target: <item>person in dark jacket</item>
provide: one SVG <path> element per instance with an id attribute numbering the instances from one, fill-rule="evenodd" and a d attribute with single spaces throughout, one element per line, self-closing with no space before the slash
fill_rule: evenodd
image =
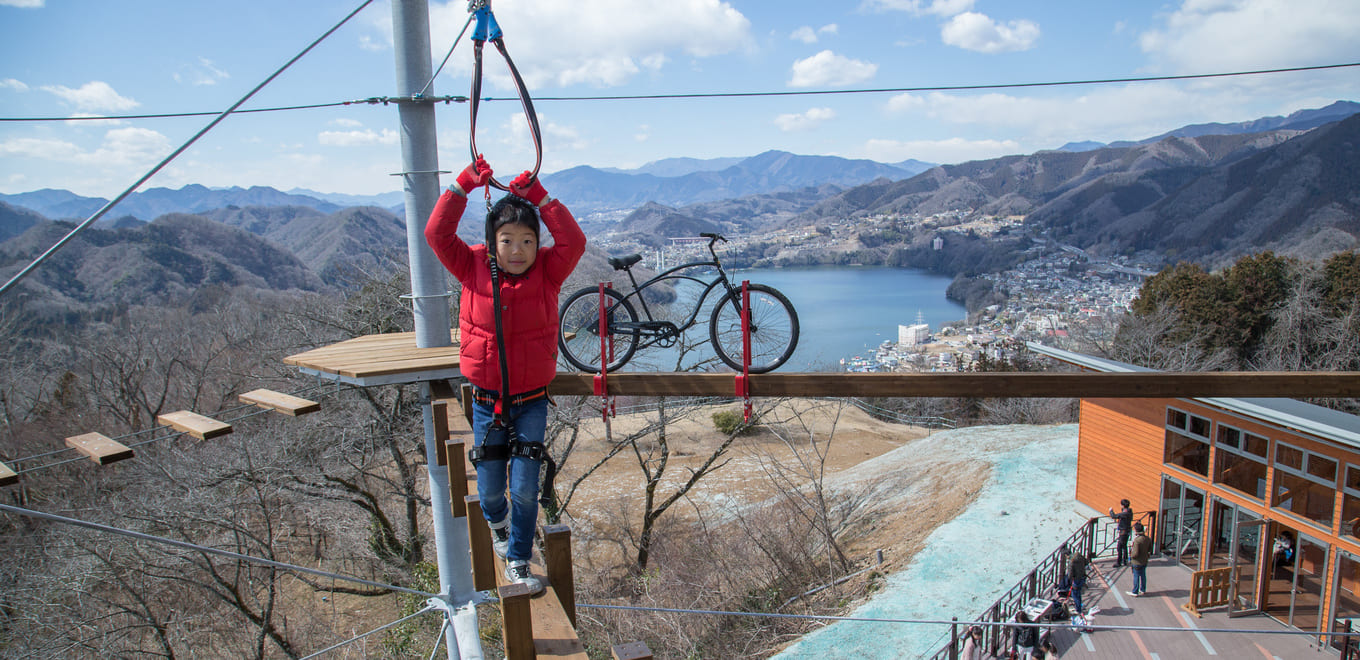
<path id="1" fill-rule="evenodd" d="M 529 571 L 538 514 L 539 474 L 546 452 L 547 386 L 556 375 L 559 292 L 585 250 L 586 238 L 571 214 L 561 202 L 549 198 L 541 183 L 527 171 L 510 184 L 510 194 L 495 204 L 486 217 L 486 245 L 468 246 L 456 233 L 469 192 L 488 183 L 493 171 L 480 157 L 458 176 L 455 183 L 439 198 L 424 231 L 433 252 L 462 285 L 459 310 L 460 371 L 474 387 L 473 426 L 475 447 L 469 454 L 476 468 L 482 513 L 492 531 L 494 551 L 506 560 L 506 578 L 540 592 L 544 584 Z M 494 286 L 499 288 L 504 346 L 498 345 Z M 555 243 L 550 247 L 539 246 L 539 219 L 550 231 Z M 505 360 L 508 382 L 502 380 L 501 358 Z"/>
<path id="2" fill-rule="evenodd" d="M 1130 560 L 1130 564 L 1133 575 L 1133 587 L 1129 594 L 1135 596 L 1142 596 L 1146 591 L 1146 570 L 1151 554 L 1152 543 L 1150 538 L 1144 534 L 1144 528 L 1142 523 L 1134 523 L 1133 527 L 1134 535 Z"/>
<path id="3" fill-rule="evenodd" d="M 1071 554 L 1069 561 L 1068 574 L 1070 591 L 1069 592 L 1075 610 L 1074 614 L 1082 614 L 1083 610 L 1081 594 L 1088 577 L 1089 557 L 1085 554 L 1079 551 Z"/>
<path id="4" fill-rule="evenodd" d="M 1117 556 L 1114 566 L 1119 567 L 1129 563 L 1129 541 L 1133 515 L 1128 498 L 1120 500 L 1121 509 L 1117 514 L 1111 506 L 1109 513 L 1116 523 L 1116 536 Z"/>
<path id="5" fill-rule="evenodd" d="M 1030 660 L 1034 654 L 1040 634 L 1039 627 L 1032 625 L 1022 625 L 1014 627 L 1014 636 L 1018 657 L 1024 660 Z M 1015 614 L 1015 622 L 1022 624 L 1028 624 L 1033 622 L 1025 611 L 1021 610 Z"/>

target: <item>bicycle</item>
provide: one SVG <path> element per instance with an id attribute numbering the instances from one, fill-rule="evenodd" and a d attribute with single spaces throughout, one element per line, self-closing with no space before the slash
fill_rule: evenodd
<path id="1" fill-rule="evenodd" d="M 715 243 L 727 240 L 717 233 L 702 233 L 713 260 L 687 263 L 666 270 L 639 285 L 630 267 L 643 260 L 640 254 L 608 258 L 609 265 L 628 274 L 634 290 L 626 295 L 610 287 L 603 287 L 604 296 L 611 300 L 605 310 L 604 327 L 613 344 L 607 370 L 614 371 L 628 363 L 637 350 L 659 345 L 663 347 L 673 346 L 684 332 L 694 326 L 709 294 L 720 288 L 721 298 L 713 308 L 709 321 L 709 338 L 718 357 L 731 368 L 741 371 L 744 340 L 741 320 L 742 286 L 729 278 L 715 251 Z M 750 373 L 765 373 L 785 364 L 796 347 L 799 335 L 799 321 L 794 307 L 782 293 L 767 285 L 751 283 L 747 287 L 750 303 Z M 562 354 L 571 365 L 583 371 L 600 372 L 602 348 L 600 337 L 600 288 L 588 287 L 572 293 L 560 307 L 559 344 Z M 693 307 L 679 323 L 656 318 L 652 311 L 664 288 L 692 281 L 703 288 Z M 710 267 L 716 269 L 717 277 L 709 281 L 682 271 Z M 650 293 L 654 301 L 650 306 L 645 292 Z"/>

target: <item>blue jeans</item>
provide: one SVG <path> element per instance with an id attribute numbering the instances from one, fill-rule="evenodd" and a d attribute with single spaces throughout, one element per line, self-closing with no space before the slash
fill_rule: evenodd
<path id="1" fill-rule="evenodd" d="M 1146 565 L 1142 565 L 1130 564 L 1133 577 L 1133 584 L 1132 591 L 1140 594 L 1146 592 Z"/>
<path id="2" fill-rule="evenodd" d="M 1081 592 L 1085 584 L 1086 578 L 1073 580 L 1070 586 L 1070 593 L 1076 613 L 1081 613 L 1083 609 L 1081 598 Z"/>
<path id="3" fill-rule="evenodd" d="M 508 560 L 529 560 L 532 554 L 538 511 L 539 479 L 541 462 L 525 457 L 512 457 L 508 460 L 481 460 L 476 465 L 478 493 L 484 517 L 488 523 L 498 523 L 510 515 Z M 544 397 L 518 406 L 508 406 L 506 416 L 521 442 L 543 442 L 546 428 L 548 400 Z M 510 440 L 505 428 L 491 428 L 495 409 L 490 405 L 473 403 L 473 432 L 476 446 L 506 445 Z"/>

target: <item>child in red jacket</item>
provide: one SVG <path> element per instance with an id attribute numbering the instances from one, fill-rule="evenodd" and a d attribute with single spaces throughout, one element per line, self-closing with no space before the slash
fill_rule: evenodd
<path id="1" fill-rule="evenodd" d="M 442 263 L 462 284 L 459 311 L 460 343 L 460 370 L 474 387 L 473 424 L 475 448 L 469 452 L 477 471 L 482 512 L 492 531 L 495 552 L 506 560 L 506 578 L 540 592 L 544 585 L 529 570 L 538 513 L 539 471 L 547 453 L 544 444 L 548 401 L 545 388 L 556 374 L 559 290 L 585 250 L 586 238 L 566 206 L 548 197 L 540 182 L 527 171 L 510 183 L 510 194 L 495 204 L 486 217 L 487 245 L 469 246 L 455 234 L 469 193 L 489 181 L 493 172 L 483 159 L 477 158 L 439 199 L 425 228 L 426 239 Z M 539 245 L 539 218 L 553 236 L 554 245 L 544 248 Z M 495 298 L 499 297 L 504 352 L 498 347 Z"/>

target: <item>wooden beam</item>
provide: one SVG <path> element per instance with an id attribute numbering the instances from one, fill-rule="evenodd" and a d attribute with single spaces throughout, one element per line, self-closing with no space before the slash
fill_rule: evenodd
<path id="1" fill-rule="evenodd" d="M 494 554 L 490 530 L 481 510 L 479 495 L 471 494 L 465 497 L 466 507 L 466 522 L 468 529 L 474 588 L 479 591 L 486 591 L 496 588 L 497 582 L 494 560 Z"/>
<path id="2" fill-rule="evenodd" d="M 433 426 L 433 437 L 436 447 L 436 465 L 441 466 L 448 466 L 448 461 L 446 454 L 446 443 L 450 437 L 447 404 L 443 401 L 435 401 L 430 404 Z"/>
<path id="3" fill-rule="evenodd" d="M 11 485 L 19 481 L 17 473 L 4 463 L 0 463 L 0 486 L 6 486 Z"/>
<path id="4" fill-rule="evenodd" d="M 284 393 L 266 389 L 257 389 L 241 394 L 238 398 L 241 402 L 254 404 L 262 408 L 271 409 L 292 416 L 297 416 L 321 410 L 319 403 Z"/>
<path id="5" fill-rule="evenodd" d="M 461 438 L 455 438 L 444 443 L 444 453 L 448 459 L 447 471 L 449 480 L 451 505 L 452 513 L 454 518 L 466 518 L 468 512 L 466 498 L 468 494 L 467 471 L 465 461 L 466 457 L 464 444 Z"/>
<path id="6" fill-rule="evenodd" d="M 201 439 L 208 439 L 231 433 L 233 429 L 231 425 L 188 411 L 178 411 L 157 416 L 158 424 L 169 426 L 177 430 Z"/>
<path id="7" fill-rule="evenodd" d="M 103 465 L 122 460 L 133 458 L 134 454 L 132 449 L 98 432 L 92 432 L 84 434 L 65 438 L 66 445 L 85 455 L 98 464 Z"/>
<path id="8" fill-rule="evenodd" d="M 544 559 L 546 571 L 562 609 L 573 628 L 577 626 L 575 602 L 574 569 L 572 559 L 571 534 L 569 526 L 560 524 L 545 525 L 541 528 L 544 545 Z"/>
<path id="9" fill-rule="evenodd" d="M 505 656 L 507 660 L 531 660 L 535 658 L 534 635 L 530 613 L 530 599 L 532 594 L 529 588 L 523 584 L 516 583 L 506 586 L 501 586 L 498 590 L 502 619 Z"/>
<path id="10" fill-rule="evenodd" d="M 753 397 L 939 397 L 1094 398 L 1276 397 L 1360 397 L 1360 372 L 1241 372 L 1029 373 L 786 373 L 752 374 L 749 381 Z M 610 373 L 608 380 L 609 394 L 641 396 L 734 396 L 735 389 L 734 373 Z M 561 372 L 549 387 L 553 395 L 592 395 L 594 374 Z"/>

